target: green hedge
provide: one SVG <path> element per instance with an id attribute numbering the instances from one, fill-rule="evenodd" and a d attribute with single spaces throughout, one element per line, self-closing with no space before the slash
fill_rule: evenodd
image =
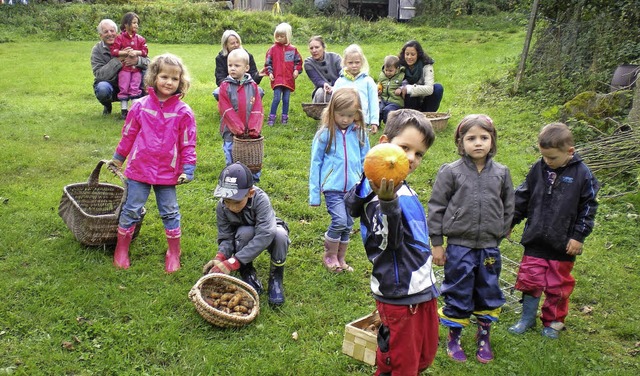
<path id="1" fill-rule="evenodd" d="M 384 35 L 386 40 L 402 42 L 415 37 L 416 25 L 410 31 L 405 24 L 398 24 L 389 19 L 371 23 L 348 15 L 307 19 L 291 14 L 275 16 L 270 12 L 232 11 L 225 8 L 225 2 L 191 3 L 168 4 L 163 2 L 137 2 L 130 4 L 89 4 L 85 3 L 49 4 L 31 4 L 27 6 L 0 6 L 0 42 L 12 42 L 31 38 L 35 40 L 96 40 L 96 25 L 104 18 L 112 18 L 118 25 L 123 14 L 130 11 L 136 12 L 141 18 L 140 32 L 147 40 L 160 43 L 218 44 L 221 35 L 225 29 L 235 29 L 242 37 L 245 44 L 273 42 L 273 30 L 278 23 L 287 22 L 292 25 L 294 32 L 294 44 L 305 45 L 309 36 L 319 34 L 323 35 L 328 42 L 335 43 L 361 42 Z"/>

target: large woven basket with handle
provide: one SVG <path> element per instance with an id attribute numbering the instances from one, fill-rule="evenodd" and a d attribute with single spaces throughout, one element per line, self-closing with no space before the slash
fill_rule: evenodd
<path id="1" fill-rule="evenodd" d="M 188 294 L 189 298 L 194 304 L 197 311 L 203 318 L 212 324 L 222 328 L 233 327 L 242 327 L 250 323 L 258 316 L 260 307 L 259 302 L 259 295 L 252 287 L 240 279 L 227 275 L 219 273 L 212 273 L 201 277 L 191 289 Z M 234 309 L 235 307 L 230 308 L 222 302 L 226 293 L 240 296 L 241 300 L 239 304 L 248 309 L 248 312 L 240 312 Z"/>
<path id="2" fill-rule="evenodd" d="M 123 187 L 112 184 L 99 182 L 99 177 L 102 166 L 108 161 L 100 160 L 86 183 L 78 183 L 66 185 L 63 189 L 63 194 L 59 203 L 58 213 L 78 241 L 83 245 L 92 246 L 112 245 L 117 243 L 117 236 L 118 220 L 121 209 L 126 199 L 126 179 L 120 171 L 112 170 L 122 181 Z M 143 207 L 140 222 L 137 226 L 133 236 L 137 235 L 140 230 L 146 211 Z"/>
<path id="3" fill-rule="evenodd" d="M 246 137 L 241 137 L 233 136 L 232 157 L 233 162 L 240 162 L 247 166 L 253 173 L 259 172 L 262 168 L 264 149 L 264 136 L 255 139 Z"/>

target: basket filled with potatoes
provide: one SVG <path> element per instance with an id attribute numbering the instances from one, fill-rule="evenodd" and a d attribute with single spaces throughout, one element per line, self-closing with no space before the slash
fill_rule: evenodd
<path id="1" fill-rule="evenodd" d="M 204 319 L 219 327 L 242 327 L 253 321 L 259 313 L 259 297 L 257 292 L 249 285 L 240 279 L 227 275 L 219 273 L 211 273 L 200 278 L 192 288 L 189 293 L 189 298 L 195 305 L 197 311 Z"/>

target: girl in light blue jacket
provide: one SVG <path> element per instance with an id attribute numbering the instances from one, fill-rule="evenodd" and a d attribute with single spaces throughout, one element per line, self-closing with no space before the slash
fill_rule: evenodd
<path id="1" fill-rule="evenodd" d="M 366 58 L 360 46 L 353 44 L 345 48 L 342 60 L 342 64 L 343 68 L 340 74 L 334 85 L 334 90 L 344 87 L 349 87 L 354 88 L 359 92 L 364 120 L 364 122 L 369 129 L 371 133 L 377 133 L 379 122 L 379 106 L 377 90 L 377 85 L 371 76 L 369 76 L 369 66 Z"/>
<path id="2" fill-rule="evenodd" d="M 319 206 L 321 202 L 321 193 L 324 194 L 328 213 L 331 217 L 331 222 L 324 236 L 324 251 L 323 262 L 325 267 L 331 272 L 354 271 L 345 261 L 346 253 L 353 221 L 349 215 L 345 206 L 344 195 L 354 186 L 358 183 L 363 172 L 363 164 L 365 156 L 370 147 L 368 138 L 365 132 L 365 124 L 359 95 L 356 89 L 348 88 L 335 90 L 328 105 L 322 115 L 322 124 L 316 134 L 312 144 L 309 183 L 309 202 L 311 206 Z"/>

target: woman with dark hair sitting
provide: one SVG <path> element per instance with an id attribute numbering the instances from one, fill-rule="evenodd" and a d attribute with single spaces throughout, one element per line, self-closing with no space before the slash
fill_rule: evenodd
<path id="1" fill-rule="evenodd" d="M 414 109 L 423 112 L 437 112 L 442 99 L 444 90 L 441 84 L 435 83 L 433 66 L 434 60 L 425 53 L 419 42 L 413 40 L 405 43 L 399 55 L 400 62 L 405 68 L 405 78 L 408 84 L 402 88 L 402 92 L 405 102 L 405 108 Z"/>

